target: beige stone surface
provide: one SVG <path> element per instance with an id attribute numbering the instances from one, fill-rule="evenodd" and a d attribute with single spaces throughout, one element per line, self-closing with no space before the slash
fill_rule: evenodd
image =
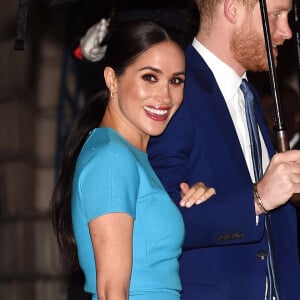
<path id="1" fill-rule="evenodd" d="M 5 217 L 14 216 L 21 213 L 23 214 L 27 214 L 32 211 L 34 205 L 33 196 L 33 187 L 32 166 L 29 164 L 21 160 L 8 160 L 0 164 L 1 196 L 1 200 L 0 204 L 1 208 L 1 212 L 5 214 Z"/>
<path id="2" fill-rule="evenodd" d="M 35 194 L 34 192 L 35 205 L 34 205 L 36 210 L 43 213 L 48 212 L 49 204 L 51 197 L 54 185 L 55 177 L 55 172 L 53 168 L 45 167 L 40 167 L 35 170 Z"/>
<path id="3" fill-rule="evenodd" d="M 54 164 L 56 147 L 56 112 L 59 96 L 60 80 L 64 47 L 61 36 L 64 32 L 53 32 L 53 28 L 62 28 L 61 24 L 49 24 L 48 28 L 34 13 L 39 13 L 37 2 L 32 0 L 30 8 L 31 17 L 26 35 L 24 51 L 17 51 L 13 50 L 16 34 L 16 18 L 18 1 L 0 1 L 0 34 L 1 38 L 0 51 L 0 192 L 0 298 L 12 300 L 66 300 L 66 290 L 65 269 L 60 258 L 56 240 L 52 228 L 48 209 L 55 178 Z M 33 29 L 32 24 L 39 24 Z M 55 18 L 51 20 L 62 20 Z"/>
<path id="4" fill-rule="evenodd" d="M 38 273 L 43 273 L 51 275 L 58 274 L 64 275 L 65 273 L 66 267 L 63 262 L 60 255 L 57 244 L 56 238 L 54 234 L 50 220 L 40 220 L 34 224 L 35 250 L 36 255 L 35 258 L 35 268 Z"/>
<path id="5" fill-rule="evenodd" d="M 61 70 L 61 65 L 57 62 L 61 62 L 59 61 L 54 63 L 54 64 L 50 62 L 44 61 L 39 71 L 38 77 L 37 96 L 37 104 L 39 108 L 56 108 L 59 97 L 60 90 Z"/>
<path id="6" fill-rule="evenodd" d="M 9 157 L 31 155 L 33 147 L 34 116 L 33 105 L 27 97 L 22 99 L 15 96 L 5 99 L 5 101 L 0 101 L 0 152 L 1 154 Z"/>
<path id="7" fill-rule="evenodd" d="M 48 164 L 52 164 L 55 158 L 56 144 L 56 123 L 57 125 L 56 115 L 52 112 L 51 115 L 40 114 L 36 119 L 35 128 L 35 137 L 34 142 L 35 156 L 38 163 L 43 165 Z"/>
<path id="8" fill-rule="evenodd" d="M 29 41 L 27 39 L 26 46 L 26 51 L 17 51 L 13 49 L 15 40 L 14 36 L 6 41 L 1 41 L 0 50 L 0 57 L 2 58 L 0 61 L 0 83 L 1 97 L 10 95 L 16 93 L 16 91 L 20 91 L 20 95 L 22 95 L 22 92 L 26 91 L 29 85 L 31 79 L 30 58 L 31 53 Z M 1 5 L 0 8 L 1 11 Z"/>

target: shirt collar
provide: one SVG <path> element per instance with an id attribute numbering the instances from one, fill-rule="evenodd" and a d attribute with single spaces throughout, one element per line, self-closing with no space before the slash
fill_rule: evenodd
<path id="1" fill-rule="evenodd" d="M 194 39 L 192 45 L 196 50 L 202 57 L 212 72 L 215 78 L 223 96 L 226 102 L 232 100 L 239 89 L 241 82 L 243 78 L 247 79 L 245 72 L 241 78 L 231 67 L 230 67 L 216 56 L 195 38 Z"/>

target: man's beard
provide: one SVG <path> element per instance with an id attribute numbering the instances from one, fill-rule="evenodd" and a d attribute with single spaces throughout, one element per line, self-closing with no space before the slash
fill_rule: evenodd
<path id="1" fill-rule="evenodd" d="M 230 45 L 235 60 L 247 71 L 252 71 L 257 72 L 264 71 L 268 71 L 269 67 L 266 52 L 264 37 L 260 35 L 254 30 L 251 27 L 252 24 L 249 21 L 248 23 L 244 23 L 241 27 L 236 29 L 231 38 Z"/>

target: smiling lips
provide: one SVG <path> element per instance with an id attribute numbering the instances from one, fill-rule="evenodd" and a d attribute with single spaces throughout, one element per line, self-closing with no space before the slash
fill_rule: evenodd
<path id="1" fill-rule="evenodd" d="M 158 121 L 163 121 L 167 120 L 168 116 L 169 108 L 157 108 L 146 106 L 143 107 L 145 111 L 147 116 L 148 116 L 152 119 Z"/>

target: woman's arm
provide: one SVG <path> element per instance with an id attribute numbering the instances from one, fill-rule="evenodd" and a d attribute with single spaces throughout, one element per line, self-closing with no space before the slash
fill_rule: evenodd
<path id="1" fill-rule="evenodd" d="M 128 300 L 128 295 L 132 264 L 132 250 L 133 228 L 133 218 L 129 215 L 125 213 L 111 213 L 93 219 L 89 224 L 89 228 L 93 246 L 96 266 L 97 286 L 98 300 Z"/>

